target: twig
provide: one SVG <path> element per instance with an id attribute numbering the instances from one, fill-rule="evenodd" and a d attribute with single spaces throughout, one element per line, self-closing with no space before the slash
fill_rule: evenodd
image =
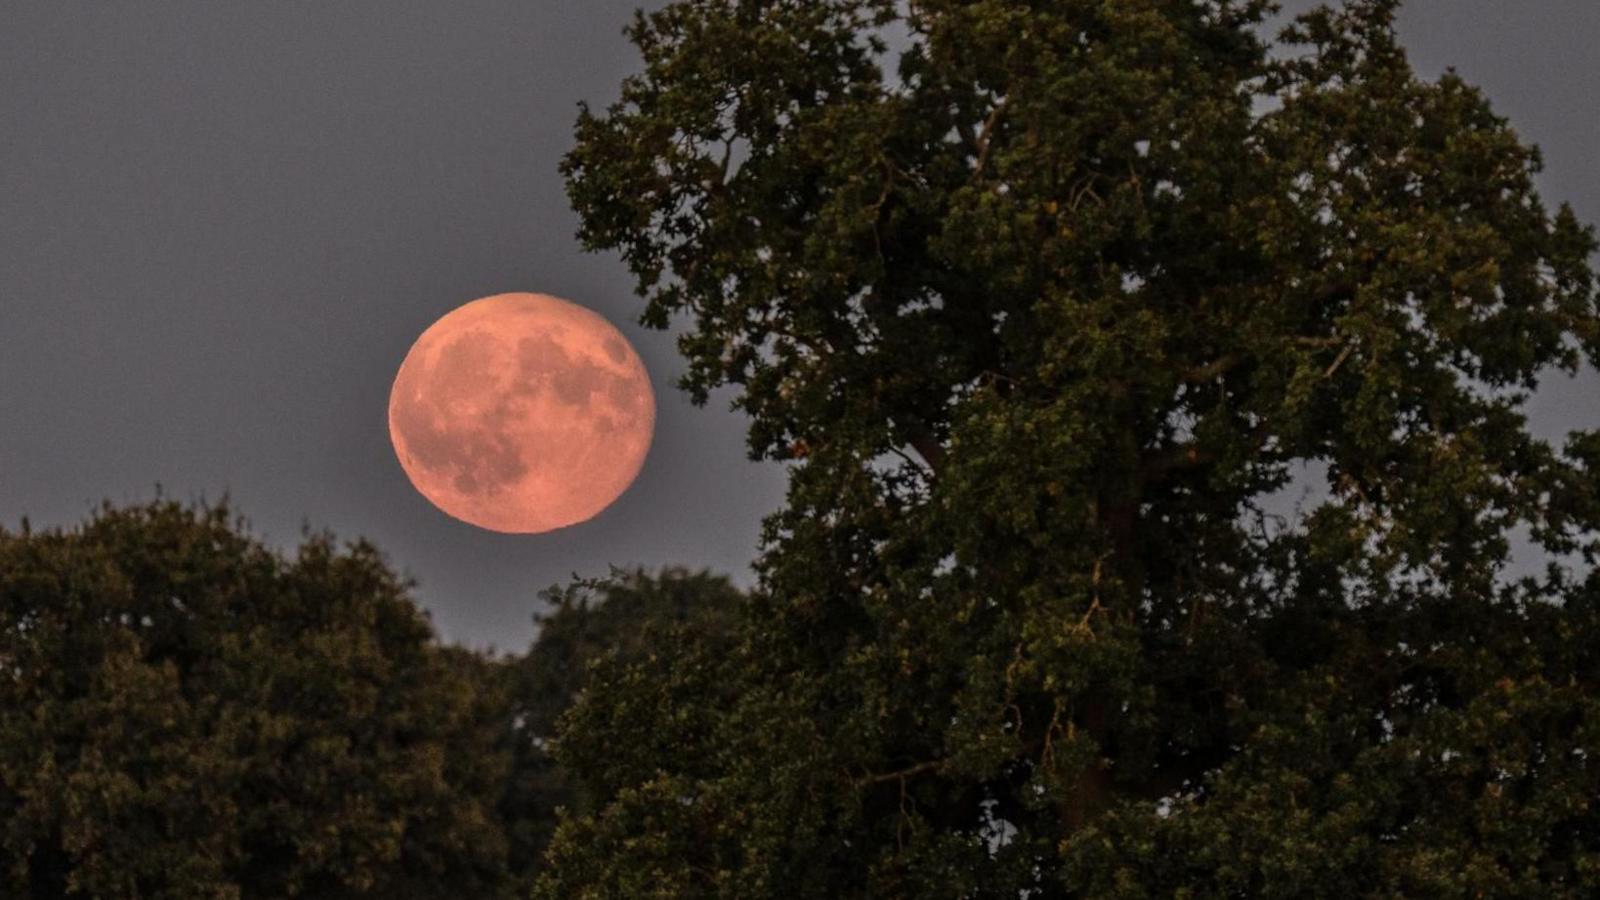
<path id="1" fill-rule="evenodd" d="M 1209 382 L 1243 363 L 1245 358 L 1241 353 L 1228 353 L 1210 363 L 1190 370 L 1183 375 L 1183 380 L 1188 383 L 1201 384 Z"/>
<path id="2" fill-rule="evenodd" d="M 944 765 L 945 760 L 941 759 L 922 762 L 903 769 L 885 773 L 870 775 L 856 780 L 855 785 L 858 789 L 897 780 L 901 781 L 927 772 L 934 771 Z"/>
<path id="3" fill-rule="evenodd" d="M 1349 342 L 1330 366 L 1324 372 L 1321 377 L 1325 380 L 1332 377 L 1348 358 L 1351 354 L 1355 346 L 1354 342 Z"/>
<path id="4" fill-rule="evenodd" d="M 1008 103 L 1009 96 L 1001 98 L 992 109 L 986 118 L 981 130 L 976 139 L 977 156 L 972 177 L 974 181 L 983 173 L 992 145 L 992 133 Z"/>

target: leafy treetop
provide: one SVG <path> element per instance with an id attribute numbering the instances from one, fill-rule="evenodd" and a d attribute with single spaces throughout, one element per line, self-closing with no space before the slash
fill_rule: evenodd
<path id="1" fill-rule="evenodd" d="M 630 28 L 644 64 L 607 111 L 583 110 L 565 170 L 587 245 L 622 252 L 657 327 L 685 315 L 686 387 L 699 399 L 728 384 L 749 416 L 752 454 L 793 461 L 788 504 L 770 520 L 739 653 L 684 651 L 611 673 L 578 704 L 561 747 L 620 747 L 649 732 L 651 754 L 565 758 L 597 788 L 596 808 L 562 826 L 542 896 L 894 897 L 1079 896 L 1571 895 L 1600 888 L 1596 698 L 1600 434 L 1576 431 L 1559 447 L 1529 433 L 1522 405 L 1542 377 L 1600 359 L 1593 231 L 1536 194 L 1539 155 L 1458 75 L 1419 79 L 1394 37 L 1394 0 L 1358 0 L 1310 12 L 1268 37 L 1266 0 L 678 0 Z M 1325 482 L 1328 498 L 1295 516 L 1276 515 L 1298 472 Z M 1506 574 L 1515 533 L 1559 566 L 1519 580 Z"/>
<path id="2" fill-rule="evenodd" d="M 159 501 L 141 507 L 105 509 L 76 531 L 0 533 L 0 896 L 36 898 L 495 897 L 506 887 L 505 842 L 492 812 L 496 790 L 507 778 L 506 759 L 496 748 L 503 727 L 489 662 L 466 651 L 434 645 L 431 627 L 373 546 L 360 542 L 341 548 L 327 535 L 309 535 L 292 560 L 270 551 L 239 527 L 226 505 L 194 509 Z"/>

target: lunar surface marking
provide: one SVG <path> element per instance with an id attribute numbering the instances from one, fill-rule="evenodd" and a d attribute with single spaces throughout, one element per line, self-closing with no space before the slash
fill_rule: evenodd
<path id="1" fill-rule="evenodd" d="M 541 294 L 505 294 L 474 301 L 444 316 L 419 337 L 398 372 L 390 398 L 389 425 L 397 456 L 411 481 L 423 495 L 448 514 L 486 529 L 517 533 L 545 532 L 589 519 L 613 502 L 637 476 L 653 437 L 655 403 L 647 372 L 626 339 L 604 318 L 580 306 Z"/>

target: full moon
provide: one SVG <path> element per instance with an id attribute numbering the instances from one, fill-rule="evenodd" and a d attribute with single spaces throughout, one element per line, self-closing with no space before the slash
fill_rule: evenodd
<path id="1" fill-rule="evenodd" d="M 419 337 L 400 366 L 391 391 L 388 413 L 389 432 L 400 464 L 416 489 L 446 514 L 482 528 L 505 533 L 541 533 L 589 520 L 618 498 L 637 476 L 652 441 L 656 403 L 646 370 L 626 338 L 603 317 L 577 304 L 542 294 L 508 293 L 475 300 L 443 316 Z"/>

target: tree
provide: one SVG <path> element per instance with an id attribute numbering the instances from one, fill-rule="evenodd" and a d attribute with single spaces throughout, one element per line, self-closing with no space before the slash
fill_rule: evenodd
<path id="1" fill-rule="evenodd" d="M 543 869 L 543 857 L 561 809 L 583 810 L 588 800 L 580 783 L 550 755 L 549 744 L 560 720 L 589 683 L 591 666 L 622 670 L 648 661 L 685 638 L 726 649 L 733 633 L 734 616 L 744 596 L 727 578 L 671 566 L 653 574 L 639 569 L 614 571 L 608 578 L 583 580 L 546 590 L 541 597 L 551 610 L 538 616 L 539 635 L 526 654 L 504 661 L 513 766 L 499 807 L 508 837 L 513 874 L 523 879 Z M 597 753 L 612 754 L 611 749 L 595 748 Z M 591 705 L 587 714 L 603 713 Z"/>
<path id="2" fill-rule="evenodd" d="M 687 645 L 597 676 L 557 739 L 561 759 L 596 793 L 594 809 L 561 825 L 539 896 L 873 897 L 1588 896 L 1600 889 L 1600 578 L 1593 574 L 1600 509 L 1600 434 L 1575 431 L 1561 447 L 1530 434 L 1522 405 L 1541 377 L 1600 358 L 1593 231 L 1534 191 L 1540 159 L 1459 75 L 1419 79 L 1395 41 L 1393 0 L 1357 0 L 1304 15 L 1269 37 L 1267 0 L 678 0 L 631 26 L 645 66 L 607 111 L 583 110 L 564 170 L 589 248 L 618 250 L 637 278 L 649 325 L 685 317 L 686 388 L 699 400 L 728 384 L 749 416 L 752 455 L 791 461 L 788 503 L 766 523 L 759 584 L 734 653 Z M 1328 499 L 1290 516 L 1280 511 L 1297 474 L 1326 483 Z M 1507 570 L 1516 536 L 1550 568 L 1524 577 Z"/>
<path id="3" fill-rule="evenodd" d="M 105 508 L 76 531 L 0 533 L 0 895 L 38 898 L 496 897 L 508 888 L 505 841 L 493 810 L 510 762 L 500 743 L 508 700 L 496 691 L 491 660 L 435 643 L 430 625 L 376 550 L 362 541 L 341 548 L 327 535 L 310 535 L 292 560 L 274 553 L 236 526 L 226 505 L 195 509 L 161 501 L 130 509 Z"/>

